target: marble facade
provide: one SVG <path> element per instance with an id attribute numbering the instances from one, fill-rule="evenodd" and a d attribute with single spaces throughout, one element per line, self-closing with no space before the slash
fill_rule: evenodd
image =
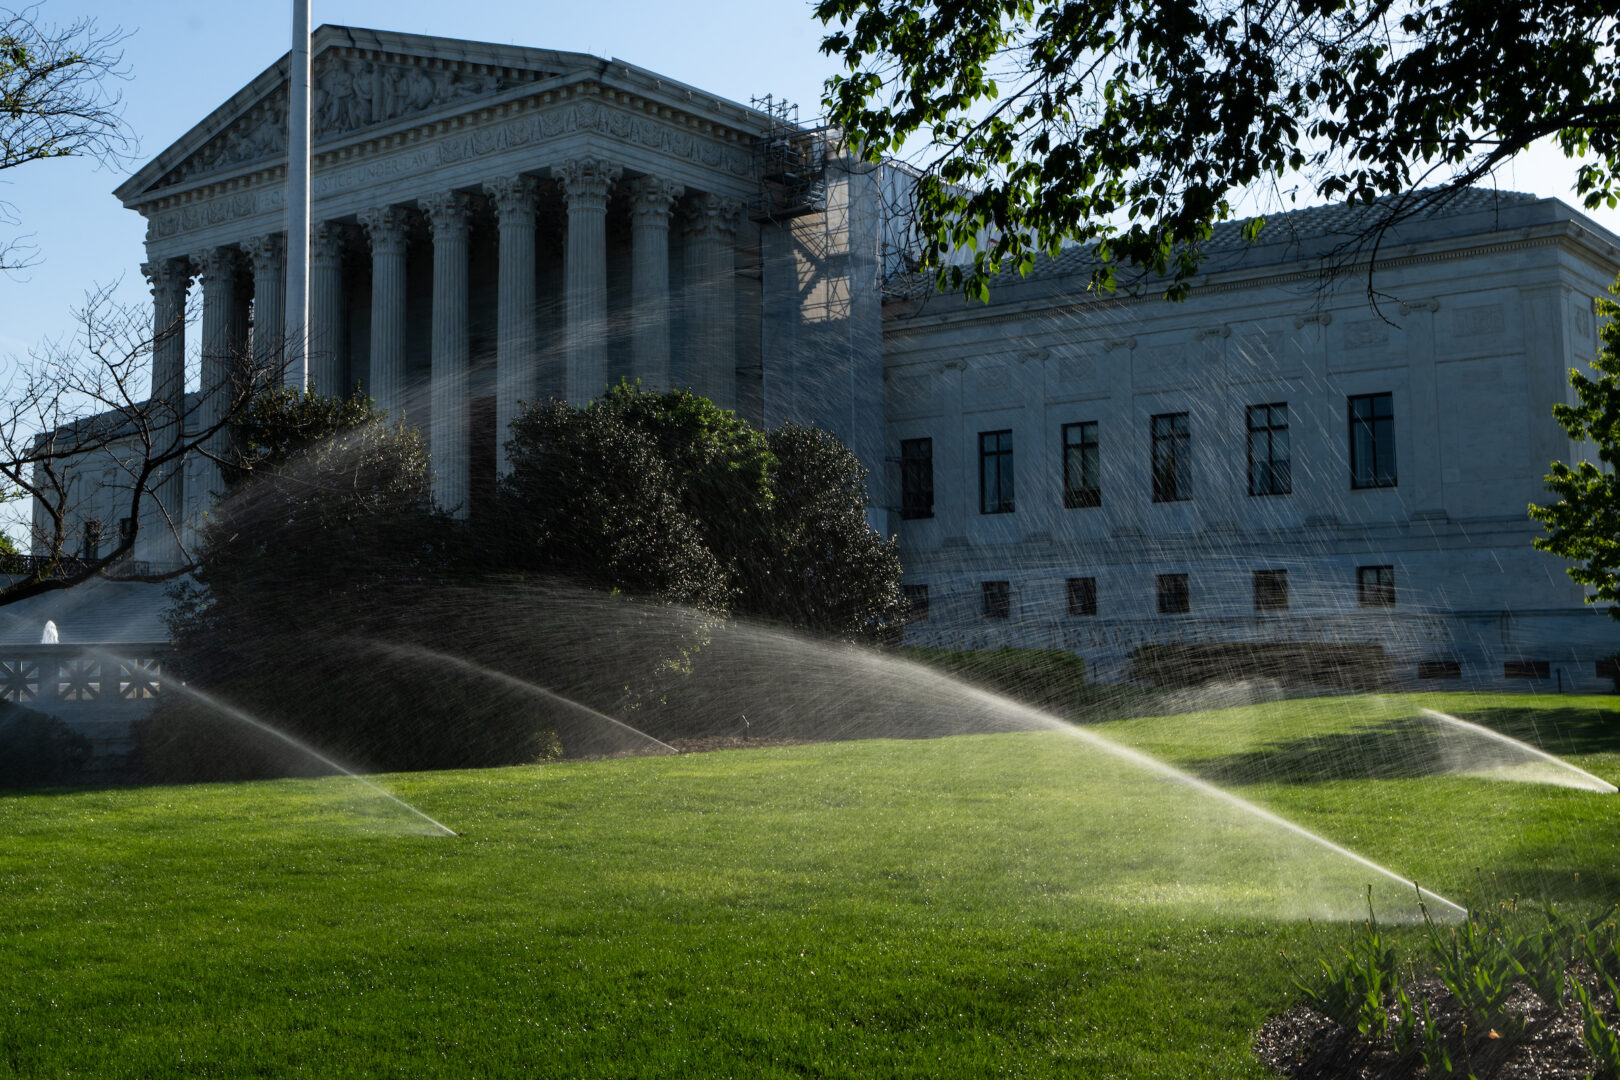
<path id="1" fill-rule="evenodd" d="M 320 393 L 362 392 L 427 431 L 439 504 L 465 515 L 503 470 L 499 441 L 521 404 L 553 396 L 581 404 L 623 377 L 650 387 L 686 386 L 755 420 L 797 418 L 853 434 L 860 401 L 881 398 L 876 280 L 851 288 L 850 277 L 876 273 L 871 256 L 826 242 L 828 215 L 777 223 L 748 213 L 761 188 L 752 148 L 769 126 L 763 114 L 629 65 L 590 56 L 328 26 L 314 34 L 313 159 L 308 378 Z M 285 286 L 286 60 L 270 68 L 117 189 L 118 198 L 148 221 L 145 263 L 159 342 L 154 357 L 154 391 L 169 398 L 187 384 L 185 302 L 194 282 L 202 294 L 199 422 L 211 417 L 211 389 L 230 377 L 230 357 L 277 355 Z M 768 391 L 767 363 L 784 373 L 805 362 L 822 371 L 847 365 L 842 404 L 811 395 L 784 399 L 794 380 L 779 377 Z M 194 520 L 217 480 L 207 468 L 164 478 L 160 500 Z M 839 214 L 866 198 L 860 170 L 845 163 Z M 173 538 L 143 527 L 150 562 L 179 557 Z M 867 428 L 871 465 L 881 467 L 880 428 Z M 812 312 L 801 301 L 820 292 L 827 302 Z"/>

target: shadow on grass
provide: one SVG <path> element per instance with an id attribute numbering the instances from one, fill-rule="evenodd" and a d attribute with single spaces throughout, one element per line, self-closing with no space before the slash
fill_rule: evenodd
<path id="1" fill-rule="evenodd" d="M 1432 723 L 1416 718 L 1385 721 L 1379 725 L 1348 732 L 1307 736 L 1285 742 L 1269 744 L 1243 752 L 1189 762 L 1187 768 L 1210 781 L 1227 784 L 1270 782 L 1299 784 L 1358 779 L 1389 779 L 1423 777 L 1454 771 L 1454 758 Z"/>
<path id="2" fill-rule="evenodd" d="M 1507 706 L 1470 710 L 1452 714 L 1524 742 L 1554 755 L 1604 753 L 1620 753 L 1620 712 L 1578 707 L 1538 708 Z"/>
<path id="3" fill-rule="evenodd" d="M 1390 719 L 1350 732 L 1306 735 L 1294 740 L 1270 743 L 1238 753 L 1190 762 L 1189 769 L 1214 782 L 1237 784 L 1268 782 L 1302 784 L 1344 780 L 1413 778 L 1476 771 L 1524 763 L 1523 753 L 1508 745 L 1450 725 L 1416 716 Z M 1620 751 L 1620 717 L 1611 712 L 1582 708 L 1532 708 L 1507 706 L 1453 714 L 1557 756 Z"/>

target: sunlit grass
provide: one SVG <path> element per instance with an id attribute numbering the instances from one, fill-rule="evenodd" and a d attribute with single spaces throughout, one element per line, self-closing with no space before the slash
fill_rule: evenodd
<path id="1" fill-rule="evenodd" d="M 1338 941 L 1343 930 L 1300 921 L 1321 892 L 1357 888 L 1365 875 L 1219 807 L 1182 784 L 1147 775 L 1058 732 L 921 740 L 870 740 L 725 753 L 383 777 L 384 785 L 463 834 L 455 839 L 419 835 L 405 815 L 342 779 L 0 797 L 0 1076 L 322 1075 L 821 1076 L 963 1075 L 1261 1077 L 1247 1048 L 1254 1029 L 1294 994 L 1278 951 L 1305 957 Z M 1243 783 L 1240 791 L 1444 894 L 1517 889 L 1583 906 L 1617 894 L 1620 823 L 1613 796 L 1457 777 L 1310 780 L 1297 777 Z M 1198 771 L 1223 758 L 1269 752 L 1308 731 L 1354 733 L 1381 722 L 1375 706 L 1314 701 L 1103 725 L 1101 731 Z M 1466 708 L 1583 708 L 1599 713 L 1579 763 L 1613 780 L 1620 758 L 1597 733 L 1617 717 L 1608 699 L 1484 699 Z"/>

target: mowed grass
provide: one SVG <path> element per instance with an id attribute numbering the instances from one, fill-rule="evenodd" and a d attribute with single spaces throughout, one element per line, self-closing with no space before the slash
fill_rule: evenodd
<path id="1" fill-rule="evenodd" d="M 1346 938 L 1343 925 L 1304 922 L 1302 913 L 1352 913 L 1366 872 L 1174 780 L 1150 774 L 1062 732 L 886 740 L 378 778 L 461 836 L 425 836 L 415 820 L 346 779 L 0 796 L 0 1076 L 907 1076 L 1262 1077 L 1248 1047 L 1257 1026 L 1294 997 L 1284 950 L 1303 968 Z M 1376 729 L 1387 705 L 1296 702 L 1102 725 L 1101 732 L 1204 773 L 1232 772 L 1234 789 L 1449 896 L 1508 889 L 1588 908 L 1619 893 L 1620 800 L 1586 792 L 1447 776 L 1332 778 L 1254 768 L 1269 756 L 1287 764 L 1292 743 Z M 1442 700 L 1446 711 L 1516 709 L 1582 733 L 1575 761 L 1610 780 L 1620 777 L 1620 718 L 1608 699 L 1518 699 Z M 1381 883 L 1380 904 L 1405 902 Z"/>

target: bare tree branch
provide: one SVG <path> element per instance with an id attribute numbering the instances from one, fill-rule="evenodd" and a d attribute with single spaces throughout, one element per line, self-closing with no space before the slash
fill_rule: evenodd
<path id="1" fill-rule="evenodd" d="M 220 381 L 171 400 L 151 393 L 151 360 L 154 341 L 148 308 L 118 304 L 107 286 L 88 294 L 73 339 L 34 348 L 0 394 L 0 502 L 29 502 L 32 556 L 0 560 L 0 567 L 17 575 L 0 589 L 0 605 L 103 577 L 142 581 L 169 580 L 188 571 L 196 559 L 186 545 L 185 507 L 164 504 L 161 481 L 194 459 L 223 464 L 216 450 L 224 433 L 258 393 L 281 382 L 280 363 L 242 353 L 230 357 Z M 135 562 L 136 542 L 146 528 L 171 536 L 180 558 L 165 565 Z M 110 491 L 125 513 L 115 536 L 107 536 L 96 506 L 108 506 Z"/>

